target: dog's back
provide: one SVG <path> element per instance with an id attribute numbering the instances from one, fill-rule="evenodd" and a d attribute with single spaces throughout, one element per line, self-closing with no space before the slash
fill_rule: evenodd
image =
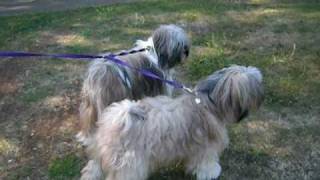
<path id="1" fill-rule="evenodd" d="M 144 76 L 136 70 L 121 66 L 113 62 L 102 59 L 99 59 L 90 64 L 85 80 L 83 84 L 80 109 L 80 125 L 81 131 L 78 135 L 79 141 L 86 145 L 89 143 L 86 139 L 94 131 L 96 122 L 105 107 L 114 102 L 117 102 L 127 98 L 135 100 L 143 98 L 145 96 L 154 96 L 166 93 L 166 85 L 162 83 L 162 81 Z M 148 56 L 144 52 L 118 57 L 118 58 L 136 68 L 146 70 L 152 72 L 160 77 L 164 78 L 164 73 L 160 70 L 156 64 L 151 61 L 149 56 Z"/>
<path id="2" fill-rule="evenodd" d="M 113 169 L 118 164 L 129 162 L 128 157 L 124 154 L 131 152 L 140 152 L 139 157 L 144 157 L 151 161 L 158 162 L 163 166 L 179 160 L 183 160 L 187 154 L 193 151 L 197 152 L 197 149 L 192 149 L 193 144 L 188 144 L 188 139 L 195 138 L 201 139 L 198 134 L 194 134 L 190 130 L 198 126 L 196 124 L 202 122 L 196 120 L 200 114 L 197 110 L 192 108 L 194 101 L 188 100 L 194 97 L 180 97 L 175 99 L 165 96 L 157 96 L 152 98 L 147 98 L 137 101 L 124 100 L 118 103 L 114 103 L 106 108 L 97 124 L 98 128 L 96 132 L 96 144 L 92 145 L 92 149 L 96 149 L 102 158 L 107 160 L 105 162 L 112 163 L 104 167 Z M 109 160 L 118 156 L 117 163 Z M 190 114 L 190 116 L 185 117 L 185 114 Z M 192 115 L 191 111 L 195 112 Z M 155 166 L 154 168 L 159 168 Z"/>
<path id="3" fill-rule="evenodd" d="M 129 78 L 130 78 L 131 86 L 132 97 L 128 97 L 131 99 L 136 100 L 143 98 L 145 96 L 154 96 L 166 93 L 166 85 L 161 81 L 157 79 L 152 78 L 145 76 L 136 70 L 128 69 L 130 68 L 125 68 L 125 70 L 128 74 Z M 145 54 L 132 54 L 130 55 L 119 58 L 124 61 L 125 61 L 133 67 L 134 67 L 141 70 L 145 70 L 153 73 L 161 78 L 165 78 L 165 74 L 164 73 L 155 63 L 150 60 L 150 57 Z"/>

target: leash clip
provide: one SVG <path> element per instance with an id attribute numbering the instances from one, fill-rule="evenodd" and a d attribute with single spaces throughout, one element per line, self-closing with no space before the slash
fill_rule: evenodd
<path id="1" fill-rule="evenodd" d="M 182 89 L 190 94 L 195 95 L 192 89 L 189 88 L 185 86 L 183 86 Z"/>
<path id="2" fill-rule="evenodd" d="M 182 89 L 186 92 L 195 96 L 195 100 L 196 104 L 200 104 L 201 102 L 200 98 L 199 98 L 195 92 L 191 89 L 185 86 L 183 86 Z"/>

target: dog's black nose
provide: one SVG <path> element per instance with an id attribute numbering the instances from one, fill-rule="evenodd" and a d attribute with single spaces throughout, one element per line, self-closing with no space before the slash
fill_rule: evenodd
<path id="1" fill-rule="evenodd" d="M 238 122 L 239 122 L 245 118 L 249 115 L 249 111 L 247 110 L 245 110 L 240 116 L 238 120 Z"/>

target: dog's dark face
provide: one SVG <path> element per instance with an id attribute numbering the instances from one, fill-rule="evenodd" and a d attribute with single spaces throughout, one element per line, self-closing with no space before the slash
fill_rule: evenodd
<path id="1" fill-rule="evenodd" d="M 180 61 L 183 62 L 187 60 L 189 56 L 190 51 L 189 53 L 190 49 L 189 45 L 184 45 L 183 50 L 181 52 Z"/>
<path id="2" fill-rule="evenodd" d="M 220 118 L 225 119 L 232 122 L 239 122 L 248 116 L 250 111 L 258 108 L 261 104 L 263 100 L 262 77 L 261 73 L 257 68 L 251 67 L 236 66 L 232 66 L 228 68 L 225 68 L 216 72 L 211 75 L 206 79 L 200 82 L 196 87 L 196 91 L 200 94 L 207 96 L 210 102 L 213 106 L 217 114 Z"/>
<path id="3" fill-rule="evenodd" d="M 243 120 L 244 118 L 248 117 L 249 113 L 249 112 L 248 108 L 247 110 L 243 110 L 245 111 L 241 110 L 239 111 L 239 115 L 240 114 L 238 119 L 237 122 L 239 122 Z"/>

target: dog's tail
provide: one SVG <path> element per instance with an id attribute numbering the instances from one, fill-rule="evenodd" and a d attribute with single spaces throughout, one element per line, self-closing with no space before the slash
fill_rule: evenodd
<path id="1" fill-rule="evenodd" d="M 88 145 L 90 140 L 90 135 L 95 128 L 95 124 L 97 120 L 97 110 L 95 106 L 88 96 L 84 97 L 82 97 L 82 101 L 80 105 L 79 111 L 80 117 L 80 131 L 77 135 L 77 140 L 83 144 L 84 145 Z"/>
<path id="2" fill-rule="evenodd" d="M 257 68 L 253 67 L 237 66 L 235 65 L 228 68 L 224 68 L 213 75 L 213 77 L 218 77 L 215 86 L 210 94 L 210 96 L 215 104 L 218 111 L 217 113 L 221 115 L 229 120 L 235 121 L 239 121 L 248 115 L 249 111 L 257 109 L 261 104 L 263 100 L 264 94 L 263 96 L 262 76 L 261 72 Z"/>
<path id="3" fill-rule="evenodd" d="M 83 85 L 81 95 L 81 104 L 79 109 L 80 113 L 80 131 L 77 136 L 78 141 L 84 145 L 88 145 L 90 138 L 91 134 L 95 131 L 97 119 L 99 118 L 104 108 L 112 103 L 123 99 L 128 96 L 128 89 L 127 85 L 130 85 L 126 78 L 119 67 L 107 61 L 101 60 L 95 60 L 90 66 L 86 75 Z"/>

